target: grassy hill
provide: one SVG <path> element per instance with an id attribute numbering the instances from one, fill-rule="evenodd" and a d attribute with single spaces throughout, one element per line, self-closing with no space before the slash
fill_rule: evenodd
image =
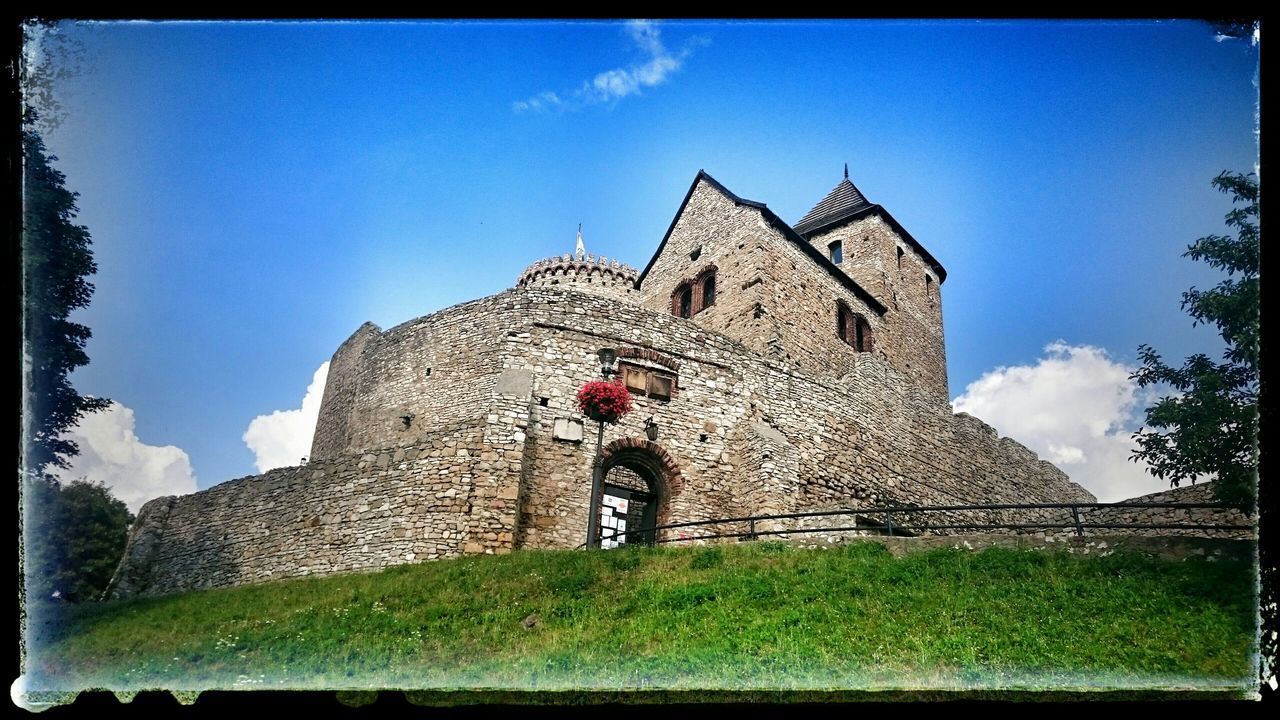
<path id="1" fill-rule="evenodd" d="M 1165 561 L 1122 553 L 1088 558 L 1057 552 L 936 550 L 895 558 L 877 543 L 858 543 L 823 551 L 795 549 L 779 542 L 698 548 L 631 548 L 606 552 L 528 551 L 506 556 L 475 556 L 358 574 L 298 580 L 78 607 L 34 608 L 27 688 L 34 690 L 115 689 L 500 688 L 533 690 L 642 688 L 705 689 L 1117 688 L 1240 689 L 1253 686 L 1256 604 L 1253 567 L 1241 559 Z"/>

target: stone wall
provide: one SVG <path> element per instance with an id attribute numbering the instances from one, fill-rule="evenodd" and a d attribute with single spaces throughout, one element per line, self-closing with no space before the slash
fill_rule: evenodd
<path id="1" fill-rule="evenodd" d="M 937 273 L 911 245 L 902 238 L 877 214 L 873 212 L 860 218 L 826 230 L 809 238 L 812 244 L 825 253 L 832 242 L 841 241 L 843 250 L 842 269 L 890 308 L 884 322 L 890 329 L 882 339 L 885 354 L 896 368 L 919 385 L 933 391 L 941 398 L 949 398 L 942 314 L 941 281 Z"/>
<path id="2" fill-rule="evenodd" d="M 501 356 L 506 330 L 514 326 L 498 306 L 500 295 L 461 304 L 383 331 L 368 323 L 364 326 L 333 355 L 310 458 L 325 459 L 367 448 L 399 444 L 453 422 L 482 417 L 502 369 Z"/>
<path id="3" fill-rule="evenodd" d="M 1202 508 L 1151 508 L 1115 507 L 1088 509 L 1081 512 L 1081 522 L 1085 524 L 1140 524 L 1203 525 L 1232 525 L 1242 528 L 1238 530 L 1149 530 L 1138 528 L 1085 529 L 1087 534 L 1109 534 L 1155 536 L 1186 536 L 1237 539 L 1256 539 L 1255 529 L 1258 520 L 1234 509 Z M 1214 503 L 1212 483 L 1205 482 L 1142 496 L 1125 501 L 1135 503 Z"/>
<path id="4" fill-rule="evenodd" d="M 530 430 L 540 470 L 531 473 L 524 542 L 529 547 L 572 546 L 581 543 L 596 425 L 586 420 L 582 443 L 551 438 L 555 419 L 581 421 L 571 402 L 578 387 L 597 376 L 595 353 L 599 347 L 649 350 L 678 362 L 678 392 L 670 400 L 634 395 L 635 411 L 607 431 L 603 442 L 644 438 L 644 420 L 652 416 L 661 430 L 656 444 L 672 457 L 685 481 L 680 491 L 669 498 L 671 519 L 681 521 L 750 515 L 764 507 L 778 512 L 898 503 L 925 505 L 1081 501 L 1094 499 L 1057 469 L 1014 441 L 999 438 L 992 428 L 966 415 L 956 415 L 929 392 L 917 388 L 882 361 L 863 362 L 841 381 L 799 373 L 787 364 L 751 353 L 731 338 L 711 332 L 697 322 L 638 308 L 623 309 L 606 299 L 540 289 L 514 293 L 515 315 L 530 322 L 529 330 L 512 336 L 505 364 L 530 370 L 538 403 L 532 408 Z M 993 516 L 1012 520 L 1018 513 L 1001 511 Z"/>
<path id="5" fill-rule="evenodd" d="M 305 575 L 375 569 L 403 563 L 474 553 L 510 553 L 515 543 L 527 408 L 527 381 L 503 379 L 520 396 L 497 394 L 482 419 L 459 422 L 406 440 L 400 444 L 308 463 L 226 482 L 195 494 L 155 499 L 142 507 L 108 595 L 115 598 L 249 583 Z"/>
<path id="6" fill-rule="evenodd" d="M 641 283 L 642 304 L 655 311 L 671 314 L 672 295 L 678 285 L 715 266 L 717 291 L 714 304 L 691 317 L 698 325 L 732 338 L 756 353 L 777 360 L 803 372 L 837 378 L 853 371 L 857 364 L 873 353 L 859 353 L 836 336 L 837 299 L 868 320 L 875 338 L 883 338 L 886 332 L 881 316 L 764 219 L 761 210 L 751 205 L 739 204 L 706 181 L 699 178 L 663 246 Z"/>
<path id="7" fill-rule="evenodd" d="M 380 332 L 369 327 L 343 348 L 362 346 L 355 362 L 339 354 L 334 363 L 347 368 L 332 396 L 327 392 L 316 437 L 347 437 L 345 450 L 302 467 L 280 469 L 144 507 L 130 554 L 122 565 L 119 595 L 164 592 L 309 574 L 360 570 L 474 552 L 505 552 L 516 547 L 576 547 L 583 542 L 597 426 L 577 413 L 573 400 L 580 386 L 598 377 L 597 349 L 609 345 L 637 366 L 676 376 L 670 397 L 634 395 L 635 411 L 604 430 L 605 453 L 647 458 L 659 479 L 660 523 L 896 503 L 943 504 L 1093 500 L 1059 470 L 974 418 L 953 414 L 949 406 L 880 359 L 866 354 L 841 379 L 798 371 L 791 362 L 755 354 L 738 341 L 695 322 L 614 298 L 548 287 L 532 287 L 507 291 Z M 651 416 L 660 427 L 657 442 L 645 440 L 644 421 Z M 328 418 L 347 423 L 345 429 L 322 427 Z M 557 437 L 556 422 L 579 431 Z M 408 427 L 392 413 L 413 413 Z"/>

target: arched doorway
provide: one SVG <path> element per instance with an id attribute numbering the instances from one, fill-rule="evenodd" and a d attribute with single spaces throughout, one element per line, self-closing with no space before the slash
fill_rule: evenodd
<path id="1" fill-rule="evenodd" d="M 654 531 L 644 529 L 667 523 L 670 497 L 680 489 L 679 472 L 668 454 L 655 443 L 636 439 L 624 439 L 611 444 L 602 451 L 603 489 L 601 507 L 601 548 L 612 548 L 627 544 L 653 544 L 658 539 Z"/>

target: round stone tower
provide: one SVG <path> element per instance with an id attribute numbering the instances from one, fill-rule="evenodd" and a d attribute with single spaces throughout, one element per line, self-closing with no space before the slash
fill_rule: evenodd
<path id="1" fill-rule="evenodd" d="M 516 286 L 520 288 L 535 286 L 552 286 L 562 289 L 570 289 L 629 300 L 636 294 L 635 283 L 638 276 L 637 270 L 616 260 L 611 260 L 603 256 L 597 257 L 586 253 L 579 227 L 574 255 L 567 254 L 538 261 L 526 268 L 519 277 Z"/>

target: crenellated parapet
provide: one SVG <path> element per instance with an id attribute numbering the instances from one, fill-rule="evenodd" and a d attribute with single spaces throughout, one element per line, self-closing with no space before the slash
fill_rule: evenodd
<path id="1" fill-rule="evenodd" d="M 614 297 L 629 298 L 635 291 L 635 283 L 639 271 L 615 259 L 589 254 L 564 255 L 537 261 L 525 269 L 515 285 L 520 288 L 536 286 L 560 286 L 564 289 L 571 289 Z"/>

